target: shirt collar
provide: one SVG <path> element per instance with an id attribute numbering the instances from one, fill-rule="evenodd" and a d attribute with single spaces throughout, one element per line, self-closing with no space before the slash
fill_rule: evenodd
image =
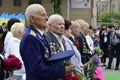
<path id="1" fill-rule="evenodd" d="M 40 34 L 43 35 L 44 33 L 44 32 L 38 29 L 37 29 Z"/>
<path id="2" fill-rule="evenodd" d="M 75 36 L 72 34 L 71 33 L 71 37 L 74 39 Z"/>
<path id="3" fill-rule="evenodd" d="M 57 39 L 58 40 L 62 40 L 63 39 L 62 36 L 60 36 L 52 32 L 51 32 Z"/>

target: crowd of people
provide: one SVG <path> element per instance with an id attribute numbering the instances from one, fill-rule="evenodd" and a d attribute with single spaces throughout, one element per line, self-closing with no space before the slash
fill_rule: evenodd
<path id="1" fill-rule="evenodd" d="M 20 20 L 13 18 L 9 19 L 8 23 L 3 23 L 1 28 L 0 29 L 0 34 L 2 34 L 3 51 L 1 52 L 0 57 L 0 80 L 53 80 L 64 80 L 67 73 L 75 74 L 72 72 L 78 72 L 76 73 L 81 74 L 87 77 L 87 69 L 85 65 L 91 58 L 94 55 L 95 51 L 95 47 L 99 47 L 102 51 L 101 62 L 101 67 L 105 66 L 107 70 L 108 69 L 111 69 L 112 65 L 113 58 L 116 57 L 116 63 L 115 70 L 119 70 L 120 56 L 120 35 L 119 22 L 115 22 L 113 26 L 111 25 L 109 26 L 105 24 L 102 24 L 100 28 L 92 27 L 84 20 L 82 19 L 77 19 L 72 21 L 64 18 L 61 15 L 57 14 L 53 14 L 48 17 L 45 9 L 42 5 L 38 4 L 32 4 L 27 7 L 25 11 L 26 23 L 24 24 L 20 22 Z M 20 70 L 8 71 L 4 69 L 4 59 L 8 57 L 11 53 L 12 54 L 16 56 L 22 63 L 22 67 Z M 73 51 L 74 55 L 73 56 L 67 55 L 67 56 L 64 60 L 60 59 L 59 59 L 57 63 L 48 60 L 50 57 L 61 53 L 62 52 L 66 53 L 66 51 Z M 109 60 L 108 64 L 106 63 L 106 59 L 108 56 Z"/>

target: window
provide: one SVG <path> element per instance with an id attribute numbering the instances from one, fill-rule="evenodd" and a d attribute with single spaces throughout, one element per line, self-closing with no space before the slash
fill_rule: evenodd
<path id="1" fill-rule="evenodd" d="M 14 0 L 13 3 L 14 1 L 14 6 L 21 6 L 22 2 L 21 4 L 21 0 Z"/>
<path id="2" fill-rule="evenodd" d="M 2 6 L 2 0 L 0 0 L 0 6 Z"/>
<path id="3" fill-rule="evenodd" d="M 29 5 L 35 3 L 42 4 L 42 0 L 28 0 Z"/>

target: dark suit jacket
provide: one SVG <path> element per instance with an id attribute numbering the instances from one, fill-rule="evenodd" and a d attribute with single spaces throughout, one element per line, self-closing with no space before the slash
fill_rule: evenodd
<path id="1" fill-rule="evenodd" d="M 79 43 L 77 44 L 79 45 L 76 45 L 81 54 L 85 54 L 83 52 L 83 46 L 86 46 L 87 49 L 90 50 L 86 41 L 86 39 L 84 35 L 82 35 L 84 34 L 80 32 L 80 35 L 75 37 L 76 41 L 77 39 Z M 84 42 L 86 45 L 83 45 Z"/>
<path id="2" fill-rule="evenodd" d="M 75 40 L 75 45 L 77 41 L 77 46 L 76 44 L 77 48 L 81 54 L 82 62 L 83 64 L 87 62 L 88 60 L 89 62 L 89 60 L 91 56 L 91 54 L 87 53 L 86 53 L 83 51 L 84 47 L 89 51 L 90 51 L 90 50 L 86 41 L 86 39 L 84 35 L 82 35 L 84 34 L 80 32 L 80 35 L 75 37 L 76 41 Z"/>
<path id="3" fill-rule="evenodd" d="M 103 43 L 104 43 L 104 39 L 105 35 L 101 33 L 103 32 L 101 30 L 99 33 L 100 40 L 100 44 Z M 106 36 L 107 38 L 107 42 L 105 43 L 109 44 L 110 42 L 110 32 L 108 32 Z"/>
<path id="4" fill-rule="evenodd" d="M 52 51 L 52 55 L 56 54 L 60 52 L 61 52 L 61 47 L 58 41 L 54 35 L 49 31 L 45 34 L 47 41 L 48 39 L 48 41 L 50 45 L 50 47 Z M 64 38 L 63 41 L 64 49 L 66 49 L 65 44 Z"/>
<path id="5" fill-rule="evenodd" d="M 75 43 L 75 41 L 70 35 L 69 39 L 74 43 Z"/>
<path id="6" fill-rule="evenodd" d="M 26 80 L 56 80 L 58 78 L 63 78 L 65 75 L 65 67 L 63 66 L 59 66 L 53 65 L 47 61 L 47 58 L 50 57 L 50 48 L 46 40 L 34 27 L 30 26 L 27 30 L 21 41 L 20 46 L 20 53 L 22 57 L 25 67 L 26 71 Z"/>

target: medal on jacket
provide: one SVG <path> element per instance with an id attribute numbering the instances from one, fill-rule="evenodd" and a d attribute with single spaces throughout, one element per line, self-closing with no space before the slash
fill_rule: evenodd
<path id="1" fill-rule="evenodd" d="M 49 57 L 49 51 L 47 47 L 45 47 L 45 52 L 44 57 L 47 58 Z"/>
<path id="2" fill-rule="evenodd" d="M 50 42 L 51 55 L 54 55 L 62 51 L 61 50 L 61 49 L 58 43 L 52 42 Z"/>

